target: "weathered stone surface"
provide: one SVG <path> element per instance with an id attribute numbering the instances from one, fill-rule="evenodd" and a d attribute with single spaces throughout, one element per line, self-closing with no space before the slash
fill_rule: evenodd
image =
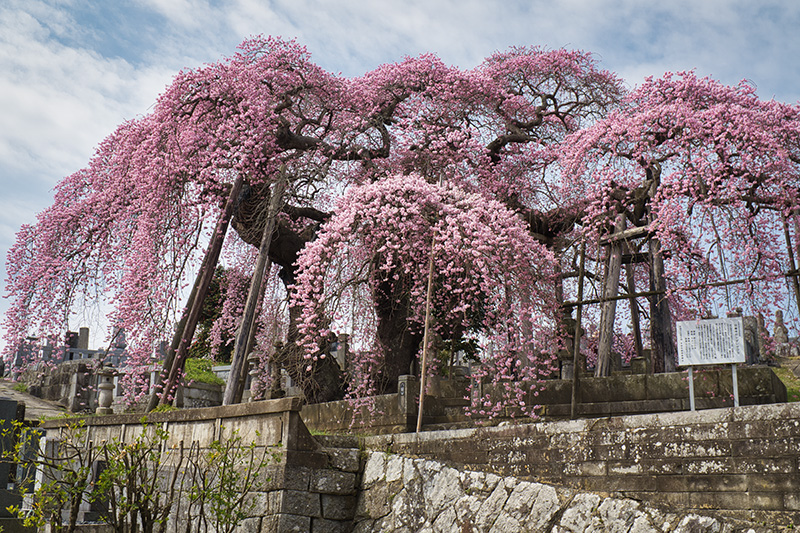
<path id="1" fill-rule="evenodd" d="M 356 511 L 357 499 L 355 495 L 336 495 L 324 494 L 321 496 L 322 514 L 323 518 L 335 520 L 353 520 Z"/>
<path id="2" fill-rule="evenodd" d="M 579 532 L 586 531 L 592 520 L 592 516 L 602 500 L 599 496 L 594 494 L 577 494 L 563 514 L 555 531 L 560 532 L 564 531 Z"/>
<path id="3" fill-rule="evenodd" d="M 344 472 L 333 470 L 317 470 L 312 473 L 309 487 L 311 491 L 320 493 L 346 495 L 355 493 L 356 474 L 351 472 Z"/>
<path id="4" fill-rule="evenodd" d="M 236 528 L 237 533 L 260 533 L 262 530 L 262 520 L 261 516 L 256 518 L 251 518 L 245 519 L 239 522 L 237 529 Z"/>
<path id="5" fill-rule="evenodd" d="M 294 515 L 300 515 L 310 517 L 321 517 L 321 511 L 320 494 L 304 491 L 284 490 L 282 493 L 281 508 L 282 512 Z"/>
<path id="6" fill-rule="evenodd" d="M 313 518 L 311 521 L 311 526 L 310 533 L 350 533 L 353 528 L 352 522 L 344 521 L 321 519 L 323 518 Z"/>
<path id="7" fill-rule="evenodd" d="M 332 468 L 347 472 L 358 472 L 360 465 L 359 449 L 341 448 L 334 448 L 332 449 L 326 449 L 330 462 Z"/>
<path id="8" fill-rule="evenodd" d="M 307 533 L 311 531 L 311 518 L 306 516 L 301 516 L 289 514 L 277 514 L 263 519 L 261 529 L 262 533 Z"/>
<path id="9" fill-rule="evenodd" d="M 362 485 L 365 488 L 369 488 L 372 484 L 385 478 L 385 469 L 386 455 L 379 453 L 371 453 L 368 457 L 364 469 Z"/>
<path id="10" fill-rule="evenodd" d="M 429 532 L 443 533 L 484 532 L 498 533 L 522 531 L 560 533 L 628 533 L 719 532 L 748 531 L 718 518 L 689 513 L 668 513 L 635 500 L 556 488 L 545 484 L 480 472 L 459 470 L 431 460 L 400 456 L 391 457 L 381 452 L 368 452 L 367 464 L 373 464 L 372 485 L 359 496 L 358 511 L 354 531 Z M 396 471 L 402 469 L 402 481 L 395 472 L 389 484 L 386 474 L 377 471 L 377 465 Z M 732 476 L 731 482 L 740 483 L 740 477 Z M 380 459 L 372 460 L 372 455 L 380 455 Z M 753 531 L 767 531 L 762 528 Z"/>
<path id="11" fill-rule="evenodd" d="M 722 529 L 721 524 L 714 518 L 700 516 L 691 514 L 682 519 L 675 531 L 675 533 L 719 533 Z"/>

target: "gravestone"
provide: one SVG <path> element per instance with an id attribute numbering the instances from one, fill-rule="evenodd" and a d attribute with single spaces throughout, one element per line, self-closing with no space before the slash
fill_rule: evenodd
<path id="1" fill-rule="evenodd" d="M 773 337 L 775 345 L 775 352 L 778 357 L 788 357 L 790 354 L 790 350 L 788 333 L 788 329 L 784 322 L 782 310 L 777 310 L 775 316 L 775 323 L 773 333 Z"/>
<path id="2" fill-rule="evenodd" d="M 15 444 L 15 438 L 13 430 L 15 421 L 24 421 L 25 405 L 8 398 L 0 398 L 0 449 L 3 453 L 12 452 Z M 10 506 L 19 506 L 21 502 L 21 496 L 13 490 L 16 477 L 16 465 L 10 461 L 0 460 L 0 518 L 10 518 L 14 516 L 6 509 Z"/>

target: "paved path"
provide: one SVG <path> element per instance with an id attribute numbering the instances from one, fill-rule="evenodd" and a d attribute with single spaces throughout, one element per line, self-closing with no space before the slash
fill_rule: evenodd
<path id="1" fill-rule="evenodd" d="M 41 399 L 26 393 L 20 392 L 13 389 L 15 383 L 5 379 L 0 379 L 0 398 L 5 398 L 25 403 L 26 407 L 25 416 L 25 420 L 32 421 L 38 420 L 42 418 L 48 418 L 59 417 L 68 412 L 68 410 L 51 401 Z"/>

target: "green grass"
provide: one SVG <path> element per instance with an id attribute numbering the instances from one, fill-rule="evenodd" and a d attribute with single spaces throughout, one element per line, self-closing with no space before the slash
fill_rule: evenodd
<path id="1" fill-rule="evenodd" d="M 23 393 L 27 393 L 28 392 L 28 388 L 27 384 L 22 382 L 18 382 L 13 385 L 12 388 L 15 391 Z"/>
<path id="2" fill-rule="evenodd" d="M 186 382 L 200 382 L 215 385 L 224 385 L 225 381 L 218 377 L 212 372 L 211 367 L 215 364 L 211 360 L 203 358 L 187 358 L 185 368 L 185 376 Z"/>
<path id="3" fill-rule="evenodd" d="M 165 405 L 161 404 L 163 405 L 159 405 L 151 411 L 153 413 L 170 412 L 178 410 L 178 408 L 172 405 Z"/>
<path id="4" fill-rule="evenodd" d="M 773 369 L 778 378 L 783 382 L 787 389 L 788 402 L 796 402 L 800 401 L 800 379 L 791 372 L 788 368 L 781 367 Z"/>

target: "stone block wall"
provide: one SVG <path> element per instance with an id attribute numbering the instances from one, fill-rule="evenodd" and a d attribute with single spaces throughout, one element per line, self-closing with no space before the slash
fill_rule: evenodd
<path id="1" fill-rule="evenodd" d="M 580 381 L 577 410 L 579 417 L 601 417 L 689 410 L 688 372 L 675 372 L 663 374 L 644 374 L 618 373 L 604 378 L 582 377 Z M 399 376 L 398 393 L 377 396 L 360 405 L 350 401 L 331 402 L 304 406 L 302 412 L 303 421 L 311 429 L 329 432 L 362 432 L 371 434 L 415 431 L 417 415 L 418 384 L 414 376 Z M 464 416 L 464 407 L 469 403 L 465 398 L 469 381 L 464 379 L 437 379 L 426 395 L 423 424 L 445 426 L 470 425 L 477 419 Z M 741 366 L 738 371 L 738 387 L 741 406 L 787 402 L 786 388 L 768 366 Z M 711 367 L 695 371 L 695 399 L 698 410 L 733 406 L 731 369 Z M 527 392 L 524 398 L 526 405 L 539 405 L 538 414 L 549 419 L 561 419 L 569 417 L 571 410 L 572 380 L 553 379 L 545 381 Z M 479 395 L 488 394 L 499 399 L 499 394 L 491 384 L 475 384 Z M 509 419 L 523 415 L 519 408 L 508 407 L 504 415 Z"/>
<path id="2" fill-rule="evenodd" d="M 198 382 L 194 382 L 190 385 L 183 385 L 179 387 L 178 393 L 176 401 L 178 407 L 189 408 L 196 408 L 213 407 L 222 405 L 223 395 L 223 386 L 216 384 L 211 384 Z"/>
<path id="3" fill-rule="evenodd" d="M 364 440 L 368 449 L 385 451 L 414 458 L 434 460 L 473 470 L 568 487 L 576 490 L 613 492 L 622 496 L 687 511 L 717 509 L 729 516 L 770 524 L 800 526 L 800 405 L 795 403 L 609 418 L 535 423 L 486 428 L 368 437 Z"/>
<path id="4" fill-rule="evenodd" d="M 511 476 L 503 477 L 490 473 L 457 469 L 433 460 L 412 458 L 378 452 L 368 452 L 354 531 L 360 533 L 379 531 L 430 531 L 438 533 L 490 532 L 499 533 L 522 531 L 562 533 L 572 532 L 703 533 L 772 531 L 770 527 L 761 527 L 731 519 L 711 516 L 704 512 L 675 512 L 626 498 L 591 493 L 524 480 Z"/>
<path id="5" fill-rule="evenodd" d="M 90 368 L 91 360 L 64 361 L 56 366 L 51 363 L 37 363 L 29 366 L 19 375 L 19 380 L 27 384 L 29 393 L 38 397 L 56 402 L 73 412 L 87 411 L 94 408 L 96 385 L 96 378 Z"/>
<path id="6" fill-rule="evenodd" d="M 236 531 L 280 533 L 294 531 L 317 533 L 343 532 L 352 530 L 359 476 L 359 453 L 357 439 L 332 438 L 322 446 L 309 433 L 299 416 L 301 402 L 299 398 L 285 398 L 230 406 L 183 410 L 148 414 L 147 423 L 157 425 L 168 433 L 168 439 L 163 444 L 163 450 L 185 449 L 192 445 L 206 450 L 214 440 L 224 440 L 236 433 L 245 445 L 254 442 L 258 448 L 277 451 L 279 459 L 259 472 L 262 480 L 269 480 L 264 486 L 247 496 L 255 504 L 248 517 L 238 525 Z M 86 440 L 97 443 L 114 439 L 131 443 L 143 430 L 141 415 L 107 415 L 84 418 L 88 433 Z M 185 531 L 186 501 L 177 501 L 167 531 Z M 43 424 L 47 440 L 58 440 L 70 422 L 63 420 L 50 420 Z"/>

